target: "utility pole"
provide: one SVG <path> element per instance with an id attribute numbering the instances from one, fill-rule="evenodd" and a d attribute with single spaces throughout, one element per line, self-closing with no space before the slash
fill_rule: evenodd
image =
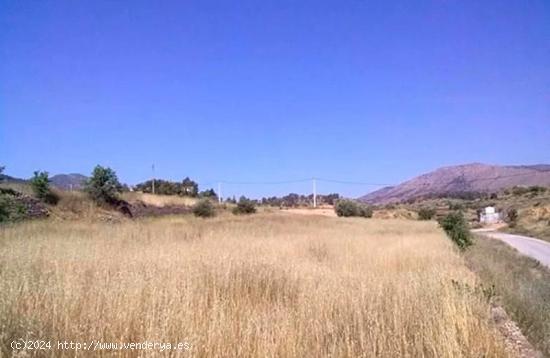
<path id="1" fill-rule="evenodd" d="M 312 179 L 313 191 L 313 208 L 316 208 L 317 204 L 316 199 L 316 179 L 314 178 Z"/>
<path id="2" fill-rule="evenodd" d="M 221 182 L 218 182 L 218 201 L 220 205 L 222 202 L 221 184 Z"/>
<path id="3" fill-rule="evenodd" d="M 152 164 L 152 194 L 155 194 L 155 176 L 154 172 L 155 168 L 154 164 Z"/>

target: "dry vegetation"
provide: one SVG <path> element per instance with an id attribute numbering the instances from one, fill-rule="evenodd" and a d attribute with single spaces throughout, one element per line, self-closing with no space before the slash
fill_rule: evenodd
<path id="1" fill-rule="evenodd" d="M 494 286 L 501 304 L 517 323 L 531 343 L 547 356 L 550 356 L 550 270 L 535 260 L 520 254 L 513 248 L 498 240 L 479 237 L 475 242 L 475 245 L 467 253 L 467 262 L 483 281 Z"/>
<path id="2" fill-rule="evenodd" d="M 517 224 L 513 227 L 506 230 L 513 233 L 528 235 L 550 242 L 550 204 L 543 206 L 536 206 L 525 208 L 519 210 L 519 216 Z"/>
<path id="3" fill-rule="evenodd" d="M 191 206 L 195 204 L 198 199 L 194 198 L 175 195 L 157 195 L 139 192 L 124 192 L 121 198 L 131 203 L 140 201 L 147 205 L 155 206 L 159 207 L 180 205 L 181 206 Z"/>
<path id="4" fill-rule="evenodd" d="M 222 216 L 211 220 L 183 217 L 148 219 L 111 225 L 99 223 L 71 222 L 60 225 L 50 221 L 29 222 L 0 229 L 0 337 L 3 354 L 10 354 L 9 341 L 23 337 L 57 340 L 123 342 L 157 341 L 162 342 L 189 342 L 193 347 L 188 356 L 317 357 L 325 356 L 438 357 L 506 357 L 500 338 L 490 323 L 488 302 L 476 287 L 476 279 L 441 231 L 431 222 L 327 218 L 276 213 L 247 217 Z M 50 356 L 74 356 L 76 352 L 52 350 Z M 122 355 L 134 356 L 146 354 L 139 351 L 118 351 Z"/>

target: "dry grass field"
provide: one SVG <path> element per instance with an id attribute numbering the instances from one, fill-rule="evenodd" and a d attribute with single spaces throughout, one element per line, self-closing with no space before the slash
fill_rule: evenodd
<path id="1" fill-rule="evenodd" d="M 221 216 L 207 221 L 187 216 L 140 220 L 112 225 L 99 223 L 36 221 L 0 228 L 0 337 L 3 355 L 11 355 L 10 341 L 20 338 L 89 342 L 189 342 L 191 350 L 167 352 L 173 355 L 205 357 L 324 357 L 499 357 L 506 356 L 501 339 L 490 324 L 488 303 L 476 287 L 475 277 L 435 223 L 418 221 L 347 219 L 279 213 L 265 213 L 247 217 Z M 74 351 L 53 349 L 37 353 L 47 356 L 101 355 L 140 356 L 158 355 L 160 351 Z"/>
<path id="2" fill-rule="evenodd" d="M 138 201 L 140 201 L 148 205 L 156 206 L 160 207 L 172 205 L 192 206 L 197 202 L 197 198 L 179 196 L 177 195 L 156 195 L 147 193 L 137 192 L 124 192 L 122 195 L 122 199 L 132 203 Z"/>

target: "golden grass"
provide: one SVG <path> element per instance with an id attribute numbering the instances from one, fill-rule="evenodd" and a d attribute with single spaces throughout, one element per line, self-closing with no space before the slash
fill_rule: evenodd
<path id="1" fill-rule="evenodd" d="M 68 191 L 54 190 L 59 199 L 58 205 L 49 205 L 50 216 L 54 219 L 69 220 L 102 221 L 119 221 L 124 219 L 124 216 L 119 212 L 110 209 L 106 207 L 102 207 L 94 203 L 85 192 L 79 191 Z M 74 225 L 62 222 L 55 225 Z"/>
<path id="2" fill-rule="evenodd" d="M 122 198 L 129 202 L 133 202 L 140 201 L 148 205 L 156 206 L 160 207 L 169 206 L 191 206 L 198 202 L 196 198 L 178 196 L 176 195 L 156 195 L 147 193 L 135 192 L 126 192 L 122 194 Z"/>
<path id="3" fill-rule="evenodd" d="M 11 354 L 8 344 L 13 339 L 24 337 L 57 340 L 123 342 L 157 341 L 162 342 L 190 342 L 193 348 L 184 355 L 206 357 L 324 357 L 375 357 L 494 357 L 506 355 L 501 342 L 489 322 L 488 304 L 476 291 L 459 287 L 474 286 L 476 280 L 442 232 L 429 222 L 327 218 L 276 213 L 246 217 L 226 216 L 208 220 L 185 217 L 150 219 L 113 225 L 78 222 L 32 222 L 0 229 L 0 336 L 4 354 Z M 116 351 L 116 355 L 128 356 L 151 355 L 158 352 Z M 50 356 L 75 356 L 75 351 L 54 351 Z M 103 350 L 92 355 L 109 354 Z"/>

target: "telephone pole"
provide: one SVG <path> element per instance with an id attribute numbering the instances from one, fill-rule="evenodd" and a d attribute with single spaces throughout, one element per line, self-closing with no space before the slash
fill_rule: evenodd
<path id="1" fill-rule="evenodd" d="M 220 205 L 222 202 L 221 184 L 221 182 L 218 182 L 218 201 Z"/>
<path id="2" fill-rule="evenodd" d="M 154 172 L 155 168 L 154 164 L 152 164 L 152 194 L 155 194 L 155 176 Z"/>
<path id="3" fill-rule="evenodd" d="M 316 208 L 317 204 L 316 195 L 316 179 L 314 178 L 312 179 L 313 191 L 313 208 Z"/>

